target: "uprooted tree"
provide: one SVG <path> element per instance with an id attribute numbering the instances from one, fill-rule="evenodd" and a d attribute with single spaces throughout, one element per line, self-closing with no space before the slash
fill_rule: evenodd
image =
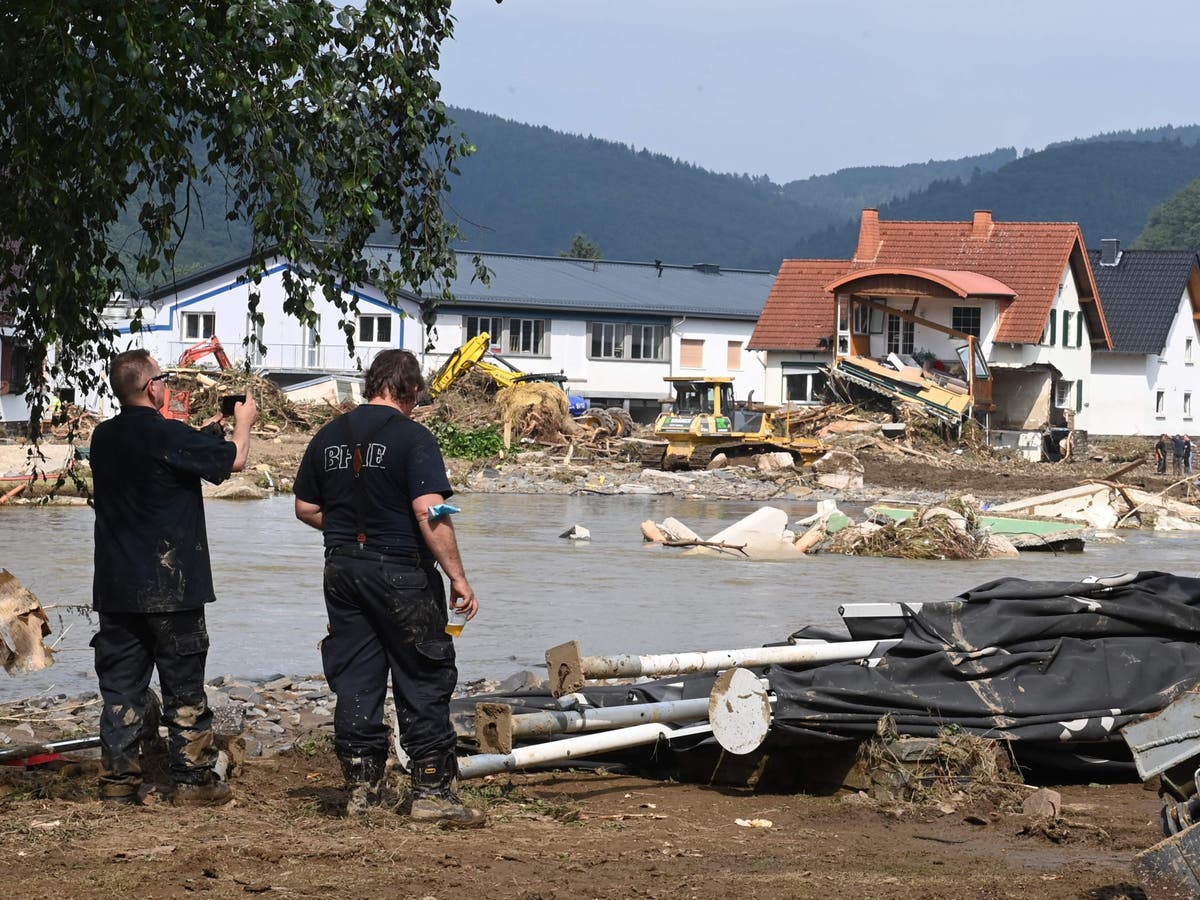
<path id="1" fill-rule="evenodd" d="M 249 224 L 248 276 L 256 285 L 268 255 L 281 254 L 309 277 L 285 275 L 286 311 L 308 325 L 315 322 L 309 279 L 339 306 L 351 351 L 355 303 L 334 286 L 374 283 L 393 301 L 401 287 L 424 287 L 427 325 L 456 267 L 451 245 L 459 233 L 442 211 L 448 178 L 472 148 L 451 126 L 435 78 L 441 43 L 453 34 L 449 0 L 368 0 L 363 8 L 337 8 L 328 0 L 246 0 L 242 2 L 66 0 L 54 3 L 23 2 L 0 5 L 0 197 L 0 322 L 28 355 L 32 435 L 36 438 L 50 383 L 102 391 L 102 362 L 114 353 L 114 333 L 102 314 L 112 295 L 138 285 L 171 283 L 178 244 L 199 216 L 198 186 L 224 186 L 226 219 Z M 360 251 L 380 228 L 394 234 L 395 251 L 382 261 Z M 262 323 L 253 291 L 248 315 Z"/>

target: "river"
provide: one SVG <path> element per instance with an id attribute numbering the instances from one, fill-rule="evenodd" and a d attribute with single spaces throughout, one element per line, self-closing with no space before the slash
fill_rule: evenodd
<path id="1" fill-rule="evenodd" d="M 782 639 L 804 625 L 837 626 L 840 602 L 945 599 L 971 587 L 1002 576 L 1057 580 L 1153 569 L 1184 575 L 1197 575 L 1196 536 L 1122 531 L 1123 543 L 1091 543 L 1082 554 L 1023 553 L 1019 559 L 937 562 L 820 555 L 783 563 L 686 556 L 680 551 L 642 544 L 639 522 L 675 516 L 706 537 L 758 508 L 762 504 L 639 496 L 467 494 L 454 499 L 463 511 L 455 519 L 468 575 L 481 600 L 481 611 L 457 642 L 460 679 L 503 678 L 520 669 L 544 666 L 544 650 L 572 638 L 580 641 L 584 654 L 645 653 L 754 646 Z M 291 496 L 251 502 L 208 501 L 207 515 L 218 601 L 207 608 L 211 645 L 207 674 L 260 678 L 275 674 L 304 675 L 321 671 L 317 643 L 326 631 L 321 588 L 321 536 L 294 520 Z M 17 576 L 50 610 L 55 639 L 63 632 L 55 666 L 42 672 L 0 677 L 0 702 L 42 693 L 75 694 L 95 689 L 89 641 L 96 628 L 93 617 L 64 607 L 90 606 L 93 513 L 82 506 L 0 508 L 1 565 Z M 591 542 L 572 542 L 557 536 L 576 522 L 591 530 Z M 777 502 L 794 520 L 813 512 L 812 503 Z"/>

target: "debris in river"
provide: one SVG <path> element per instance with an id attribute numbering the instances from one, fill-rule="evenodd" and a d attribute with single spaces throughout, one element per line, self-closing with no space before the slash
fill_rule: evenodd
<path id="1" fill-rule="evenodd" d="M 45 669 L 54 663 L 53 650 L 42 641 L 51 631 L 46 615 L 39 600 L 14 576 L 6 570 L 0 569 L 0 663 L 9 674 L 14 674 Z"/>

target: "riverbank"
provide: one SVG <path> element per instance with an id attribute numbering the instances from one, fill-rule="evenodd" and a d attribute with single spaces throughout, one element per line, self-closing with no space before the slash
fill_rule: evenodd
<path id="1" fill-rule="evenodd" d="M 447 465 L 455 490 L 465 493 L 648 495 L 762 502 L 773 500 L 830 499 L 856 504 L 888 499 L 928 505 L 968 492 L 984 503 L 994 504 L 1069 488 L 1088 480 L 1107 479 L 1127 465 L 1127 454 L 1106 452 L 1100 444 L 1089 458 L 1059 463 L 1029 462 L 1016 456 L 975 451 L 937 450 L 906 455 L 869 446 L 853 450 L 854 469 L 861 469 L 861 481 L 844 488 L 819 484 L 813 473 L 787 469 L 762 472 L 747 464 L 712 470 L 665 472 L 630 461 L 617 441 L 608 450 L 520 449 L 503 458 L 481 460 L 447 459 Z M 292 481 L 311 435 L 288 432 L 280 434 L 257 434 L 252 439 L 249 468 L 220 486 L 205 485 L 206 496 L 223 499 L 257 499 L 276 493 L 290 493 Z M 52 475 L 9 501 L 16 506 L 54 493 L 65 503 L 82 502 L 69 477 L 61 487 Z M 1156 492 L 1169 488 L 1178 478 L 1154 473 L 1152 465 L 1145 463 L 1119 476 L 1122 483 Z M 7 476 L 15 488 L 20 471 L 28 466 L 23 446 L 0 447 L 0 479 Z M 46 445 L 40 469 L 53 474 L 69 454 L 62 445 Z M 1189 485 L 1174 487 L 1173 496 L 1188 498 Z M 75 471 L 87 481 L 86 463 Z"/>
<path id="2" fill-rule="evenodd" d="M 497 776 L 464 786 L 467 799 L 488 809 L 489 825 L 483 832 L 457 833 L 410 825 L 404 817 L 383 809 L 364 821 L 340 819 L 341 775 L 328 739 L 330 697 L 321 678 L 280 678 L 257 682 L 218 681 L 210 687 L 220 724 L 243 720 L 248 754 L 234 775 L 236 803 L 217 810 L 175 809 L 151 793 L 146 807 L 106 810 L 94 798 L 95 752 L 33 770 L 0 774 L 0 849 L 22 897 L 97 898 L 119 895 L 180 898 L 201 891 L 215 898 L 274 892 L 299 896 L 468 897 L 497 892 L 520 898 L 576 897 L 903 898 L 913 897 L 1132 898 L 1144 896 L 1129 883 L 1131 856 L 1158 840 L 1158 797 L 1137 784 L 1056 786 L 1063 796 L 1060 814 L 1050 819 L 1029 816 L 1016 807 L 965 795 L 936 806 L 879 802 L 851 790 L 824 796 L 760 794 L 744 789 L 646 780 L 614 770 L 549 772 Z M 11 739 L 88 730 L 99 708 L 95 697 L 43 698 L 0 706 L 0 730 Z M 389 795 L 398 801 L 406 779 L 393 772 Z"/>

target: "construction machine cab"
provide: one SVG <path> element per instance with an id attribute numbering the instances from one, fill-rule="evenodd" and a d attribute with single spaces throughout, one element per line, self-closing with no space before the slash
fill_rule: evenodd
<path id="1" fill-rule="evenodd" d="M 691 434 L 702 435 L 731 433 L 734 404 L 732 379 L 727 377 L 710 377 L 698 378 L 671 376 L 664 379 L 674 391 L 673 409 L 658 416 L 654 431 L 666 434 Z"/>

